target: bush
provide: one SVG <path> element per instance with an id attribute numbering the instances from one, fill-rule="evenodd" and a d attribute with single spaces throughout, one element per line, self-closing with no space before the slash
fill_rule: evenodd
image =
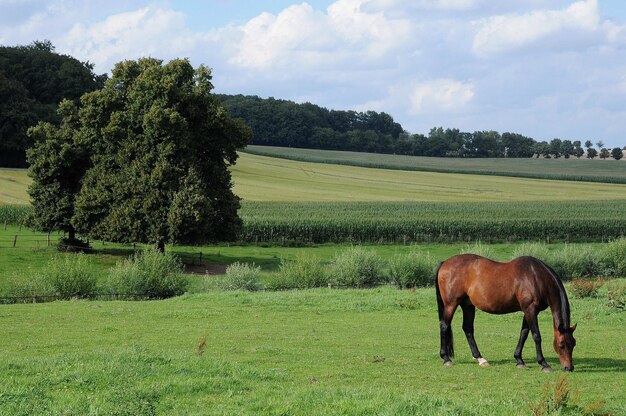
<path id="1" fill-rule="evenodd" d="M 576 247 L 568 245 L 562 249 L 549 254 L 548 258 L 544 261 L 553 268 L 563 281 L 570 280 L 575 277 L 586 277 L 596 275 L 598 271 L 598 253 L 593 251 L 590 247 Z"/>
<path id="2" fill-rule="evenodd" d="M 355 287 L 369 287 L 385 282 L 383 271 L 384 267 L 384 262 L 374 251 L 365 249 L 357 246 L 358 247 L 352 247 L 340 254 L 335 260 L 332 269 L 334 283 L 340 286 Z"/>
<path id="3" fill-rule="evenodd" d="M 576 297 L 581 298 L 595 297 L 597 294 L 599 288 L 604 284 L 604 280 L 600 279 L 590 279 L 574 278 L 571 283 L 570 288 L 571 291 Z"/>
<path id="4" fill-rule="evenodd" d="M 62 299 L 83 298 L 93 297 L 96 291 L 96 279 L 87 256 L 83 254 L 71 254 L 67 255 L 58 255 L 54 257 L 49 261 L 40 278 L 41 282 L 32 282 L 32 289 L 42 289 L 47 288 L 51 289 L 52 296 L 56 296 Z"/>
<path id="5" fill-rule="evenodd" d="M 491 246 L 486 245 L 479 241 L 478 241 L 471 245 L 466 245 L 461 252 L 461 254 L 474 254 L 491 259 L 494 259 L 495 254 Z"/>
<path id="6" fill-rule="evenodd" d="M 390 262 L 390 281 L 395 284 L 399 288 L 421 287 L 433 285 L 434 281 L 435 266 L 430 254 L 423 254 L 415 251 L 405 254 L 395 255 Z"/>
<path id="7" fill-rule="evenodd" d="M 227 290 L 241 290 L 256 291 L 262 289 L 262 285 L 260 281 L 260 267 L 250 264 L 236 262 L 228 266 L 226 270 L 226 276 L 220 283 L 220 288 Z"/>
<path id="8" fill-rule="evenodd" d="M 513 258 L 524 256 L 529 256 L 534 257 L 543 261 L 547 260 L 549 256 L 548 246 L 544 243 L 534 242 L 525 242 L 516 248 L 513 253 Z"/>
<path id="9" fill-rule="evenodd" d="M 276 289 L 281 288 L 287 289 L 298 288 L 309 288 L 326 286 L 329 280 L 328 275 L 321 262 L 317 257 L 302 253 L 297 255 L 295 261 L 282 261 L 279 267 L 279 277 L 282 287 L 275 287 Z"/>
<path id="10" fill-rule="evenodd" d="M 604 247 L 602 258 L 602 272 L 607 276 L 626 277 L 626 237 L 608 242 Z"/>
<path id="11" fill-rule="evenodd" d="M 620 311 L 626 311 L 626 282 L 619 282 L 610 282 L 607 286 L 607 291 L 608 303 L 609 307 L 616 309 Z"/>
<path id="12" fill-rule="evenodd" d="M 154 249 L 148 249 L 136 253 L 128 259 L 118 263 L 111 269 L 109 274 L 111 289 L 115 294 L 125 297 L 134 298 L 162 299 L 183 294 L 187 288 L 189 283 L 187 276 L 183 274 L 183 266 L 180 260 L 171 253 L 162 253 Z"/>

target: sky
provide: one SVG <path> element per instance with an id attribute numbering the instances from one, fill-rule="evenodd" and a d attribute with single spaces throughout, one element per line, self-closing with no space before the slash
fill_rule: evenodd
<path id="1" fill-rule="evenodd" d="M 622 0 L 325 0 L 294 1 L 284 0 L 220 0 L 160 1 L 138 0 L 0 0 L 0 45 L 28 44 L 35 40 L 51 40 L 57 51 L 94 64 L 97 73 L 107 73 L 121 60 L 150 56 L 166 60 L 187 56 L 194 66 L 205 64 L 213 69 L 213 82 L 217 93 L 257 95 L 313 103 L 332 109 L 387 112 L 409 132 L 426 134 L 434 125 L 466 131 L 489 130 L 516 132 L 541 140 L 561 139 L 603 141 L 607 147 L 626 146 L 626 2 Z"/>

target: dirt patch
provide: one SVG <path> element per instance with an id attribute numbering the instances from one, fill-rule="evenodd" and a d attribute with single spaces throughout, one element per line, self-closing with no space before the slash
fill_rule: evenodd
<path id="1" fill-rule="evenodd" d="M 226 273 L 227 264 L 213 263 L 205 263 L 201 264 L 185 264 L 185 274 L 208 275 L 222 275 Z"/>

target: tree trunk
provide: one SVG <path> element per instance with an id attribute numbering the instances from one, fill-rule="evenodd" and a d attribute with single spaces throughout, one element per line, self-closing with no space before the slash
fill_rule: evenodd
<path id="1" fill-rule="evenodd" d="M 165 245 L 165 241 L 162 239 L 158 239 L 155 245 L 156 250 L 161 253 L 164 253 Z"/>

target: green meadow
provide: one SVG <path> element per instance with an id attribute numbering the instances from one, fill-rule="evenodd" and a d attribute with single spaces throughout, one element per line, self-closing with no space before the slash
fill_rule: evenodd
<path id="1" fill-rule="evenodd" d="M 89 415 L 143 415 L 166 414 L 203 415 L 458 415 L 531 414 L 531 406 L 554 400 L 553 387 L 563 372 L 542 373 L 533 358 L 534 350 L 531 339 L 525 347 L 528 370 L 516 369 L 512 355 L 519 334 L 520 314 L 497 316 L 477 313 L 475 338 L 492 367 L 482 368 L 473 362 L 460 327 L 460 316 L 454 322 L 457 355 L 454 367 L 444 368 L 438 355 L 438 327 L 433 289 L 409 291 L 383 288 L 367 290 L 318 289 L 302 291 L 256 293 L 242 292 L 214 292 L 151 302 L 82 301 L 0 306 L 0 413 L 20 415 L 84 414 Z M 603 292 L 598 299 L 572 300 L 573 321 L 578 323 L 578 345 L 574 354 L 576 371 L 566 375 L 569 397 L 559 414 L 583 414 L 590 409 L 626 413 L 626 388 L 623 314 L 607 308 Z M 547 361 L 557 369 L 558 360 L 551 347 L 551 316 L 545 312 L 540 315 Z"/>

